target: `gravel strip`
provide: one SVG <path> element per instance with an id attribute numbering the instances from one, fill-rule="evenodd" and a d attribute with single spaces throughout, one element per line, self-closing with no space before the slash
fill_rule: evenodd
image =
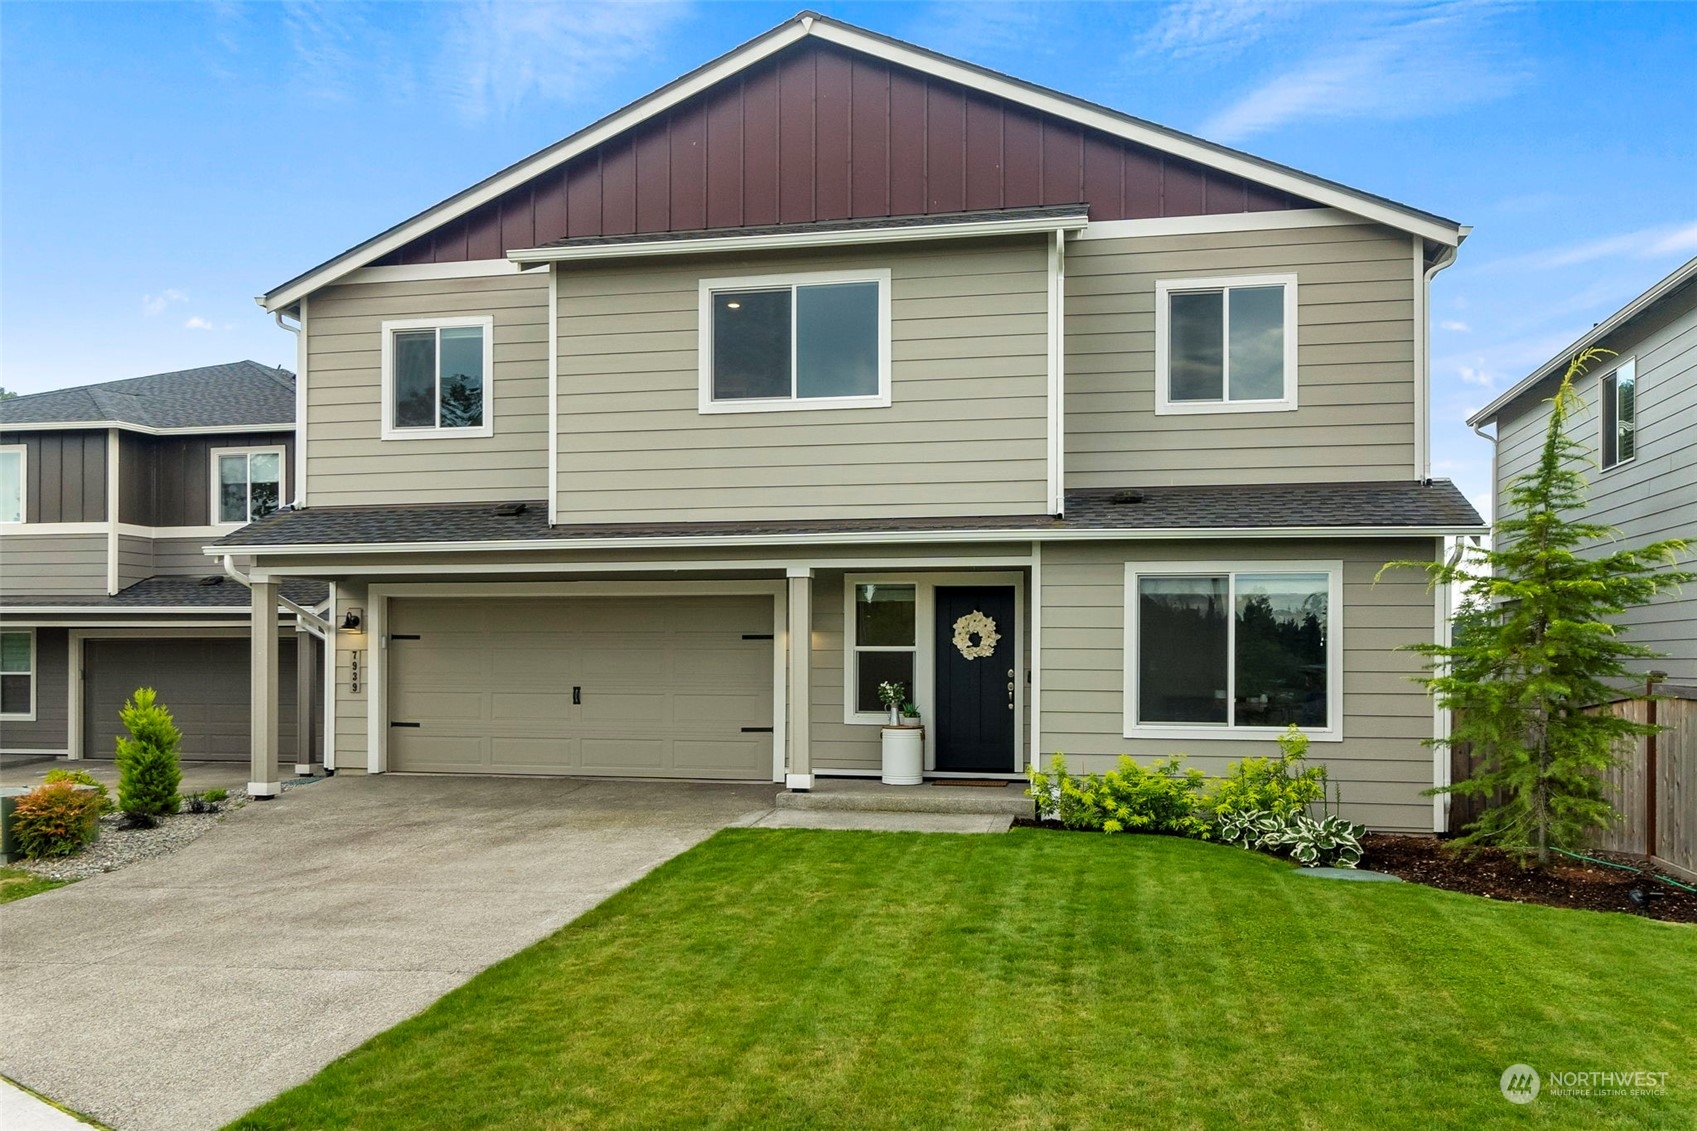
<path id="1" fill-rule="evenodd" d="M 163 819 L 152 829 L 121 829 L 122 814 L 114 813 L 100 817 L 99 838 L 80 852 L 68 857 L 40 860 L 19 860 L 10 865 L 49 879 L 78 880 L 117 869 L 137 861 L 165 856 L 191 843 L 217 825 L 228 813 L 249 803 L 251 799 L 245 791 L 235 788 L 224 801 L 219 802 L 217 813 L 180 813 Z M 284 782 L 282 788 L 286 791 L 317 779 Z"/>

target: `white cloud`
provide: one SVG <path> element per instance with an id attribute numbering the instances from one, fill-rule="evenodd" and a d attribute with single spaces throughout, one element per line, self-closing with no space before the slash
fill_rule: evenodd
<path id="1" fill-rule="evenodd" d="M 1055 9 L 1039 0 L 1000 0 L 969 5 L 945 0 L 916 9 L 905 37 L 915 42 L 941 44 L 950 55 L 981 61 L 1004 59 L 1011 52 L 1016 58 L 1053 51 Z"/>
<path id="2" fill-rule="evenodd" d="M 473 121 L 508 113 L 531 96 L 569 101 L 595 93 L 603 83 L 650 56 L 663 32 L 676 24 L 685 7 L 674 0 L 661 0 L 593 5 L 497 2 L 485 1 L 457 6 L 443 36 L 445 49 L 437 68 L 438 85 L 448 92 L 464 117 Z"/>
<path id="3" fill-rule="evenodd" d="M 1446 320 L 1439 323 L 1441 329 L 1448 331 L 1462 333 L 1466 333 L 1471 331 L 1471 327 L 1466 322 L 1457 320 Z"/>
<path id="4" fill-rule="evenodd" d="M 1697 221 L 1681 225 L 1659 225 L 1541 253 L 1531 257 L 1533 266 L 1548 268 L 1571 266 L 1607 258 L 1627 256 L 1642 259 L 1654 258 L 1697 250 Z"/>
<path id="5" fill-rule="evenodd" d="M 1202 57 L 1220 59 L 1236 55 L 1265 38 L 1278 23 L 1301 14 L 1299 5 L 1238 0 L 1180 0 L 1164 7 L 1159 18 L 1140 38 L 1137 53 L 1141 55 L 1160 55 L 1170 58 Z"/>
<path id="6" fill-rule="evenodd" d="M 184 329 L 195 330 L 212 330 L 214 327 L 210 321 L 199 316 L 192 316 L 184 322 Z"/>
<path id="7" fill-rule="evenodd" d="M 151 317 L 159 315 L 172 305 L 185 302 L 188 296 L 183 291 L 173 288 L 167 288 L 159 293 L 143 295 L 142 306 L 144 315 Z"/>
<path id="8" fill-rule="evenodd" d="M 1520 81 L 1524 70 L 1501 29 L 1488 26 L 1498 10 L 1465 2 L 1410 5 L 1373 5 L 1356 9 L 1327 4 L 1308 11 L 1324 13 L 1326 23 L 1318 29 L 1306 28 L 1304 57 L 1292 69 L 1261 84 L 1210 118 L 1199 132 L 1218 141 L 1237 142 L 1297 120 L 1404 119 L 1445 113 L 1504 94 Z"/>

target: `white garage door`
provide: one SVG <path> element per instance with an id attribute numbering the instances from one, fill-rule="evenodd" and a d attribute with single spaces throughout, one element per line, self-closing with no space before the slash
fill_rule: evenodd
<path id="1" fill-rule="evenodd" d="M 773 602 L 768 596 L 685 598 L 396 598 L 389 604 L 389 767 L 401 771 L 568 774 L 770 780 L 773 775 Z"/>

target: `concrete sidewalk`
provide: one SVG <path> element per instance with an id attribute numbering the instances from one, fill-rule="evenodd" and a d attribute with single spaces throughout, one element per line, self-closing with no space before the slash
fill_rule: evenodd
<path id="1" fill-rule="evenodd" d="M 723 826 L 752 823 L 772 811 L 775 787 L 565 779 L 342 775 L 233 812 L 221 826 L 178 852 L 0 907 L 1 1074 L 125 1131 L 188 1131 L 219 1126 L 313 1074 L 331 1060 L 427 1006 L 477 972 L 532 943 Z"/>

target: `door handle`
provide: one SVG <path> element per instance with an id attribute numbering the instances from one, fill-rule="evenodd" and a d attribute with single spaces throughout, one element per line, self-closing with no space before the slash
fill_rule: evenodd
<path id="1" fill-rule="evenodd" d="M 574 686 L 572 689 L 572 701 L 573 705 L 581 705 L 582 699 L 580 686 Z"/>

